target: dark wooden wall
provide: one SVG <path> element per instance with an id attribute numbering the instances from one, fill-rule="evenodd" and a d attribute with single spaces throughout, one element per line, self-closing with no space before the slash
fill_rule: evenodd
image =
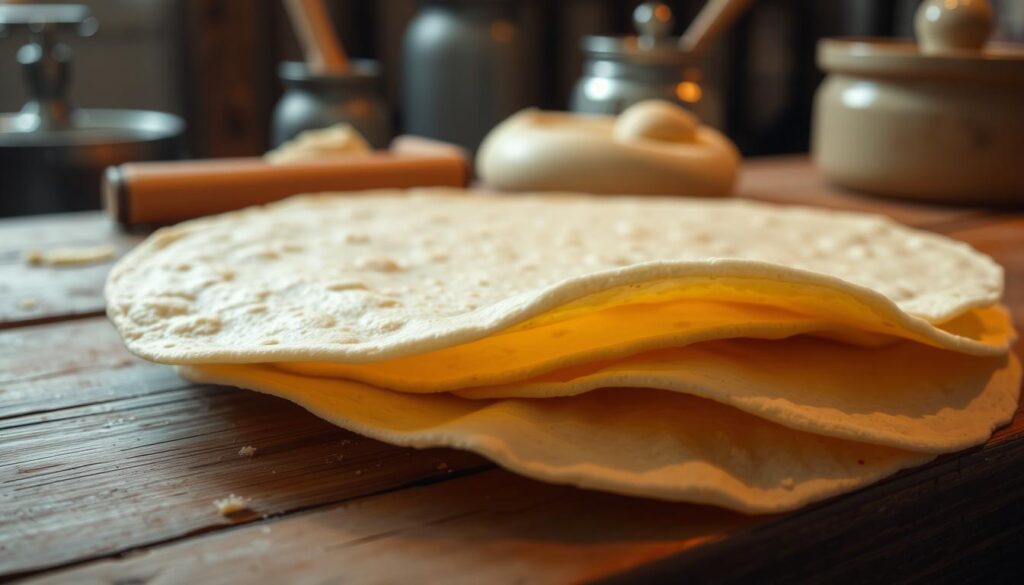
<path id="1" fill-rule="evenodd" d="M 279 37 L 273 34 L 275 21 L 274 10 L 278 4 L 265 1 L 239 3 L 228 0 L 190 0 L 181 4 L 183 26 L 181 30 L 182 50 L 187 57 L 185 69 L 186 112 L 189 129 L 189 142 L 193 156 L 241 156 L 257 154 L 265 150 L 268 131 L 269 114 L 278 94 L 274 73 L 274 64 L 279 56 Z"/>

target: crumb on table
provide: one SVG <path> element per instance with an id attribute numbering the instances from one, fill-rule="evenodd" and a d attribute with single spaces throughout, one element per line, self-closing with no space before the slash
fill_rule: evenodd
<path id="1" fill-rule="evenodd" d="M 249 509 L 249 505 L 250 499 L 239 496 L 232 493 L 225 498 L 216 500 L 212 502 L 222 516 L 226 516 Z"/>
<path id="2" fill-rule="evenodd" d="M 258 449 L 256 447 L 249 445 L 245 445 L 238 451 L 238 455 L 244 457 L 253 457 L 256 453 Z"/>

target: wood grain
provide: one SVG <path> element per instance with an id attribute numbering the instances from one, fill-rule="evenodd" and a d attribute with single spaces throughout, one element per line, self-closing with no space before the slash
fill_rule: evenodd
<path id="1" fill-rule="evenodd" d="M 272 49 L 271 2 L 233 2 L 229 0 L 193 0 L 179 4 L 185 24 L 182 45 L 185 60 L 188 118 L 193 155 L 200 157 L 232 157 L 261 155 L 266 149 L 273 103 L 276 97 L 274 69 L 277 63 Z"/>
<path id="2" fill-rule="evenodd" d="M 258 578 L 266 582 L 455 583 L 557 583 L 578 582 L 617 572 L 718 538 L 756 519 L 713 508 L 628 498 L 543 484 L 496 470 L 434 485 L 368 498 L 267 524 L 260 524 L 182 542 L 124 560 L 105 561 L 47 577 L 42 583 L 104 582 L 109 583 L 147 582 L 154 578 L 180 582 L 229 583 Z"/>
<path id="3" fill-rule="evenodd" d="M 737 188 L 737 196 L 778 203 L 803 205 L 853 211 L 859 211 L 887 215 L 907 225 L 936 230 L 968 220 L 990 215 L 989 211 L 964 207 L 950 207 L 880 198 L 830 185 L 815 169 L 807 157 L 800 155 L 756 158 L 744 161 Z"/>
<path id="4" fill-rule="evenodd" d="M 76 316 L 100 314 L 103 310 L 102 288 L 114 260 L 88 265 L 55 267 L 29 265 L 24 258 L 29 250 L 45 250 L 64 247 L 89 247 L 108 244 L 114 246 L 118 257 L 140 241 L 142 236 L 120 233 L 100 212 L 85 212 L 36 217 L 0 220 L 0 327 Z"/>
<path id="5" fill-rule="evenodd" d="M 463 471 L 491 467 L 476 456 L 457 451 L 401 449 L 359 437 L 319 420 L 292 404 L 264 395 L 222 387 L 192 385 L 178 378 L 171 367 L 145 363 L 127 354 L 104 318 L 0 332 L 0 373 L 0 537 L 0 575 L 18 574 L 99 555 L 106 555 L 215 528 L 379 492 Z M 252 514 L 221 518 L 211 502 L 232 493 L 252 498 Z M 259 449 L 252 459 L 237 454 L 245 444 Z"/>

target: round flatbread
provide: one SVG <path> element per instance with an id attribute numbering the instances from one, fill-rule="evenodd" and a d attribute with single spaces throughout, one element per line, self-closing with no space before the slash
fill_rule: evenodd
<path id="1" fill-rule="evenodd" d="M 726 340 L 646 353 L 611 362 L 583 364 L 517 383 L 456 391 L 459 396 L 478 399 L 566 397 L 611 387 L 659 389 L 707 398 L 794 429 L 844 439 L 928 453 L 946 453 L 985 442 L 994 429 L 1010 421 L 1017 409 L 1022 371 L 1015 355 L 983 358 L 939 350 L 908 341 L 881 348 L 860 348 L 805 336 L 783 340 Z"/>
<path id="2" fill-rule="evenodd" d="M 792 305 L 794 289 L 828 289 L 876 313 L 898 314 L 903 322 L 927 328 L 996 302 L 1002 291 L 1002 270 L 987 257 L 949 238 L 905 228 L 881 217 L 746 202 L 554 195 L 479 196 L 451 190 L 302 196 L 276 204 L 193 221 L 159 231 L 117 264 L 107 283 L 108 312 L 132 351 L 149 359 L 169 363 L 308 361 L 363 363 L 416 355 L 478 340 L 514 327 L 535 326 L 624 304 L 669 301 L 700 289 L 710 291 L 730 279 L 745 284 L 733 292 L 765 304 Z"/>
<path id="3" fill-rule="evenodd" d="M 902 469 L 928 461 L 934 456 L 799 432 L 705 399 L 678 393 L 638 389 L 600 390 L 573 397 L 544 399 L 470 400 L 446 394 L 418 395 L 387 391 L 344 380 L 306 377 L 259 365 L 203 365 L 181 367 L 182 374 L 194 381 L 238 386 L 282 397 L 339 426 L 391 444 L 421 448 L 450 447 L 474 451 L 517 473 L 536 479 L 631 495 L 715 505 L 747 513 L 783 512 L 865 485 Z"/>

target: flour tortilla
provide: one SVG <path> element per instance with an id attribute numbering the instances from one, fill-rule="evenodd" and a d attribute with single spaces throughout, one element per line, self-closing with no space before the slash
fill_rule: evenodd
<path id="1" fill-rule="evenodd" d="M 531 328 L 519 327 L 466 344 L 392 360 L 363 364 L 320 362 L 277 362 L 280 369 L 307 375 L 346 378 L 393 390 L 417 393 L 443 392 L 478 386 L 512 383 L 570 366 L 624 357 L 650 350 L 681 347 L 706 341 L 737 338 L 782 339 L 801 334 L 811 334 L 861 346 L 885 346 L 903 338 L 942 348 L 953 347 L 970 354 L 999 357 L 1016 337 L 1004 306 L 977 309 L 942 325 L 942 331 L 927 325 L 921 327 L 891 326 L 899 315 L 888 316 L 867 312 L 856 318 L 841 318 L 856 313 L 840 299 L 829 298 L 827 292 L 817 291 L 806 300 L 804 309 L 817 304 L 822 308 L 815 317 L 776 307 L 697 300 L 622 305 Z M 792 292 L 793 305 L 799 305 L 801 296 Z M 685 290 L 691 291 L 703 288 L 697 283 Z"/>
<path id="2" fill-rule="evenodd" d="M 828 289 L 851 300 L 835 313 L 846 319 L 846 308 L 859 307 L 856 314 L 890 315 L 889 324 L 938 339 L 944 335 L 933 326 L 997 302 L 1002 290 L 1002 270 L 988 257 L 944 237 L 908 229 L 877 216 L 774 206 L 743 201 L 707 201 L 553 195 L 470 196 L 451 190 L 309 196 L 189 222 L 157 232 L 114 267 L 107 285 L 108 312 L 133 353 L 165 364 L 300 361 L 363 363 L 416 355 L 474 341 L 514 327 L 534 327 L 633 302 L 666 302 L 725 284 L 739 296 L 786 307 L 794 292 Z M 984 352 L 976 343 L 946 337 L 951 349 Z"/>
<path id="3" fill-rule="evenodd" d="M 945 453 L 983 443 L 996 428 L 1010 421 L 1016 411 L 1021 381 L 1021 367 L 1015 355 L 983 358 L 939 350 L 908 341 L 882 348 L 861 348 L 805 337 L 781 341 L 728 340 L 652 352 L 608 363 L 588 364 L 554 372 L 525 382 L 457 391 L 459 396 L 481 399 L 508 398 L 544 398 L 574 396 L 609 387 L 629 387 L 667 390 L 710 399 L 793 429 L 833 437 L 927 453 Z"/>
<path id="4" fill-rule="evenodd" d="M 417 395 L 386 391 L 346 380 L 305 377 L 258 365 L 204 365 L 181 367 L 182 374 L 194 381 L 238 386 L 272 394 L 293 401 L 326 420 L 369 437 L 397 445 L 421 448 L 450 447 L 474 451 L 513 471 L 539 480 L 632 495 L 715 505 L 747 513 L 780 513 L 862 486 L 902 469 L 931 460 L 931 455 L 835 439 L 792 430 L 711 401 L 677 393 L 638 389 L 600 390 L 573 397 L 538 400 L 471 400 L 448 395 Z"/>

